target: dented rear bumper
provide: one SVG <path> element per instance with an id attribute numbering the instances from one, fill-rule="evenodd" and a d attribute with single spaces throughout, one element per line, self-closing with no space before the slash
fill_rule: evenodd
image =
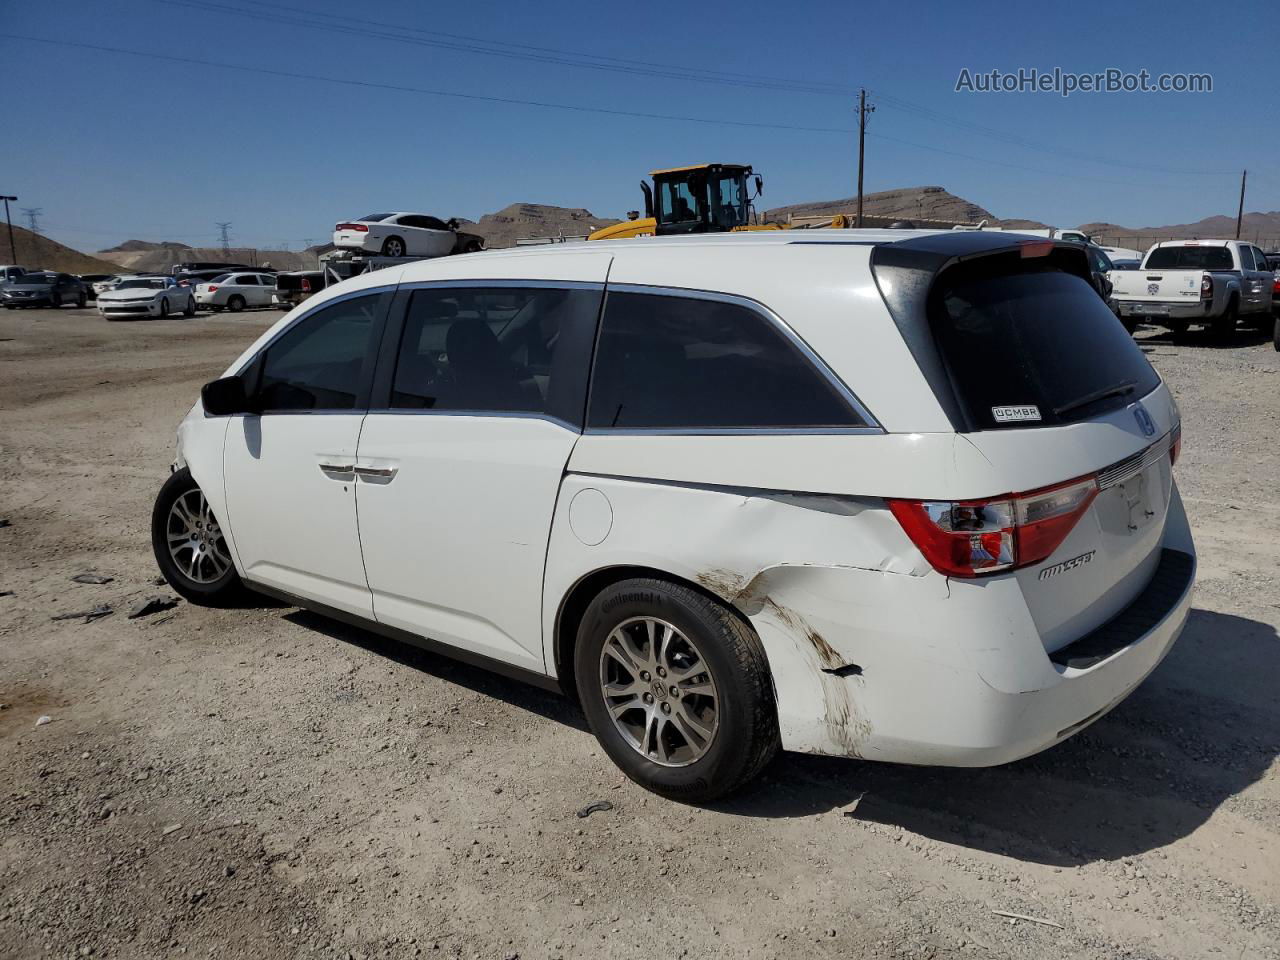
<path id="1" fill-rule="evenodd" d="M 863 570 L 792 571 L 790 584 L 781 576 L 767 604 L 750 616 L 767 647 L 775 674 L 783 747 L 795 751 L 914 764 L 975 767 L 998 765 L 1045 750 L 1099 719 L 1131 693 L 1166 655 L 1183 628 L 1190 609 L 1195 570 L 1194 549 L 1180 500 L 1175 497 L 1164 536 L 1165 558 L 1148 588 L 1116 617 L 1081 640 L 1084 656 L 1074 657 L 1069 647 L 1049 654 L 1018 596 L 1015 580 L 957 581 L 938 576 L 888 576 Z M 789 643 L 789 655 L 774 655 Z"/>

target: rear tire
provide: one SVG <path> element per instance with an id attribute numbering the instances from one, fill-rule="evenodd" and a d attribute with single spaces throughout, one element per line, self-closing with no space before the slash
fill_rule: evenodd
<path id="1" fill-rule="evenodd" d="M 1132 336 L 1136 331 L 1138 323 L 1135 317 L 1119 317 L 1120 321 L 1126 331 Z"/>
<path id="2" fill-rule="evenodd" d="M 606 587 L 588 606 L 579 628 L 574 656 L 577 689 L 588 723 L 605 751 L 630 779 L 656 794 L 687 803 L 706 803 L 737 789 L 757 775 L 780 748 L 777 715 L 770 672 L 760 640 L 748 623 L 717 601 L 687 587 L 655 579 L 631 579 Z"/>
<path id="3" fill-rule="evenodd" d="M 1221 342 L 1229 342 L 1235 334 L 1238 322 L 1238 301 L 1232 299 L 1228 304 L 1226 309 L 1220 317 L 1214 319 L 1211 324 L 1211 330 L 1214 338 Z"/>
<path id="4" fill-rule="evenodd" d="M 239 312 L 243 311 L 246 305 L 245 299 L 239 295 L 232 295 L 227 302 L 227 308 L 232 312 Z"/>
<path id="5" fill-rule="evenodd" d="M 1276 351 L 1280 352 L 1280 315 L 1277 315 L 1273 327 L 1273 346 Z"/>
<path id="6" fill-rule="evenodd" d="M 85 308 L 88 299 L 86 294 L 82 292 L 79 295 L 76 302 L 76 306 L 81 309 Z"/>
<path id="7" fill-rule="evenodd" d="M 193 604 L 208 606 L 224 606 L 239 600 L 245 592 L 230 556 L 230 551 L 217 520 L 188 469 L 183 468 L 170 476 L 162 487 L 154 504 L 151 522 L 153 550 L 159 569 L 174 590 Z"/>
<path id="8" fill-rule="evenodd" d="M 381 255 L 388 257 L 402 257 L 406 255 L 406 247 L 403 239 L 395 236 L 386 239 L 382 246 Z"/>
<path id="9" fill-rule="evenodd" d="M 195 316 L 196 310 L 196 304 L 194 298 L 189 298 L 186 307 L 184 308 L 183 315 L 188 318 Z"/>
<path id="10" fill-rule="evenodd" d="M 51 295 L 50 303 L 50 307 L 56 309 L 61 308 L 62 304 L 61 295 L 56 293 Z"/>
<path id="11" fill-rule="evenodd" d="M 1175 342 L 1179 342 L 1185 339 L 1189 326 L 1189 322 L 1185 320 L 1170 320 L 1167 325 L 1171 333 L 1171 337 Z"/>

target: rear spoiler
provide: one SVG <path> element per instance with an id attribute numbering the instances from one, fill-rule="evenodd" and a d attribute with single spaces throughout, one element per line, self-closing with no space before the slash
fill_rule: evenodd
<path id="1" fill-rule="evenodd" d="M 927 310 L 929 292 L 940 274 L 952 267 L 984 258 L 1008 257 L 1012 273 L 1021 268 L 1022 261 L 1039 261 L 1092 282 L 1086 246 L 1079 242 L 1000 232 L 958 231 L 925 235 L 874 246 L 869 260 L 876 285 L 897 327 L 953 427 L 960 433 L 973 429 L 951 383 L 950 377 L 932 336 Z"/>

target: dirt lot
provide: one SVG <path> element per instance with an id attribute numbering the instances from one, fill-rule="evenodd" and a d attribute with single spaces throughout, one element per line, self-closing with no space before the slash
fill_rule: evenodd
<path id="1" fill-rule="evenodd" d="M 782 756 L 754 789 L 711 810 L 682 807 L 645 794 L 617 774 L 565 700 L 280 606 L 217 611 L 187 606 L 132 621 L 124 615 L 135 601 L 158 592 L 147 532 L 151 499 L 166 473 L 176 425 L 197 394 L 276 314 L 110 325 L 85 310 L 0 315 L 0 519 L 0 657 L 0 957 L 592 957 L 1280 957 L 1280 593 L 1275 582 L 1280 545 L 1280 356 L 1258 335 L 1221 349 L 1198 339 L 1182 347 L 1146 332 L 1143 344 L 1180 397 L 1186 441 L 1178 472 L 1201 552 L 1200 584 L 1188 629 L 1166 662 L 1128 702 L 1086 732 L 1045 755 L 987 772 L 918 769 Z M 50 620 L 103 602 L 117 612 L 91 623 Z M 86 570 L 115 578 L 102 586 L 71 582 Z M 581 820 L 574 811 L 599 799 L 614 807 Z M 997 909 L 1044 919 L 1053 925 L 1001 918 Z"/>

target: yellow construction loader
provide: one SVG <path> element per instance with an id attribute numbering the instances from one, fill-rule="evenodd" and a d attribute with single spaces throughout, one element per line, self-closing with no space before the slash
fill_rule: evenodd
<path id="1" fill-rule="evenodd" d="M 754 175 L 751 165 L 729 164 L 702 164 L 652 171 L 653 185 L 641 180 L 645 212 L 642 218 L 636 210 L 628 220 L 596 231 L 587 238 L 593 240 L 751 230 L 782 229 L 779 225 L 753 224 L 752 201 L 762 193 L 762 176 Z"/>

